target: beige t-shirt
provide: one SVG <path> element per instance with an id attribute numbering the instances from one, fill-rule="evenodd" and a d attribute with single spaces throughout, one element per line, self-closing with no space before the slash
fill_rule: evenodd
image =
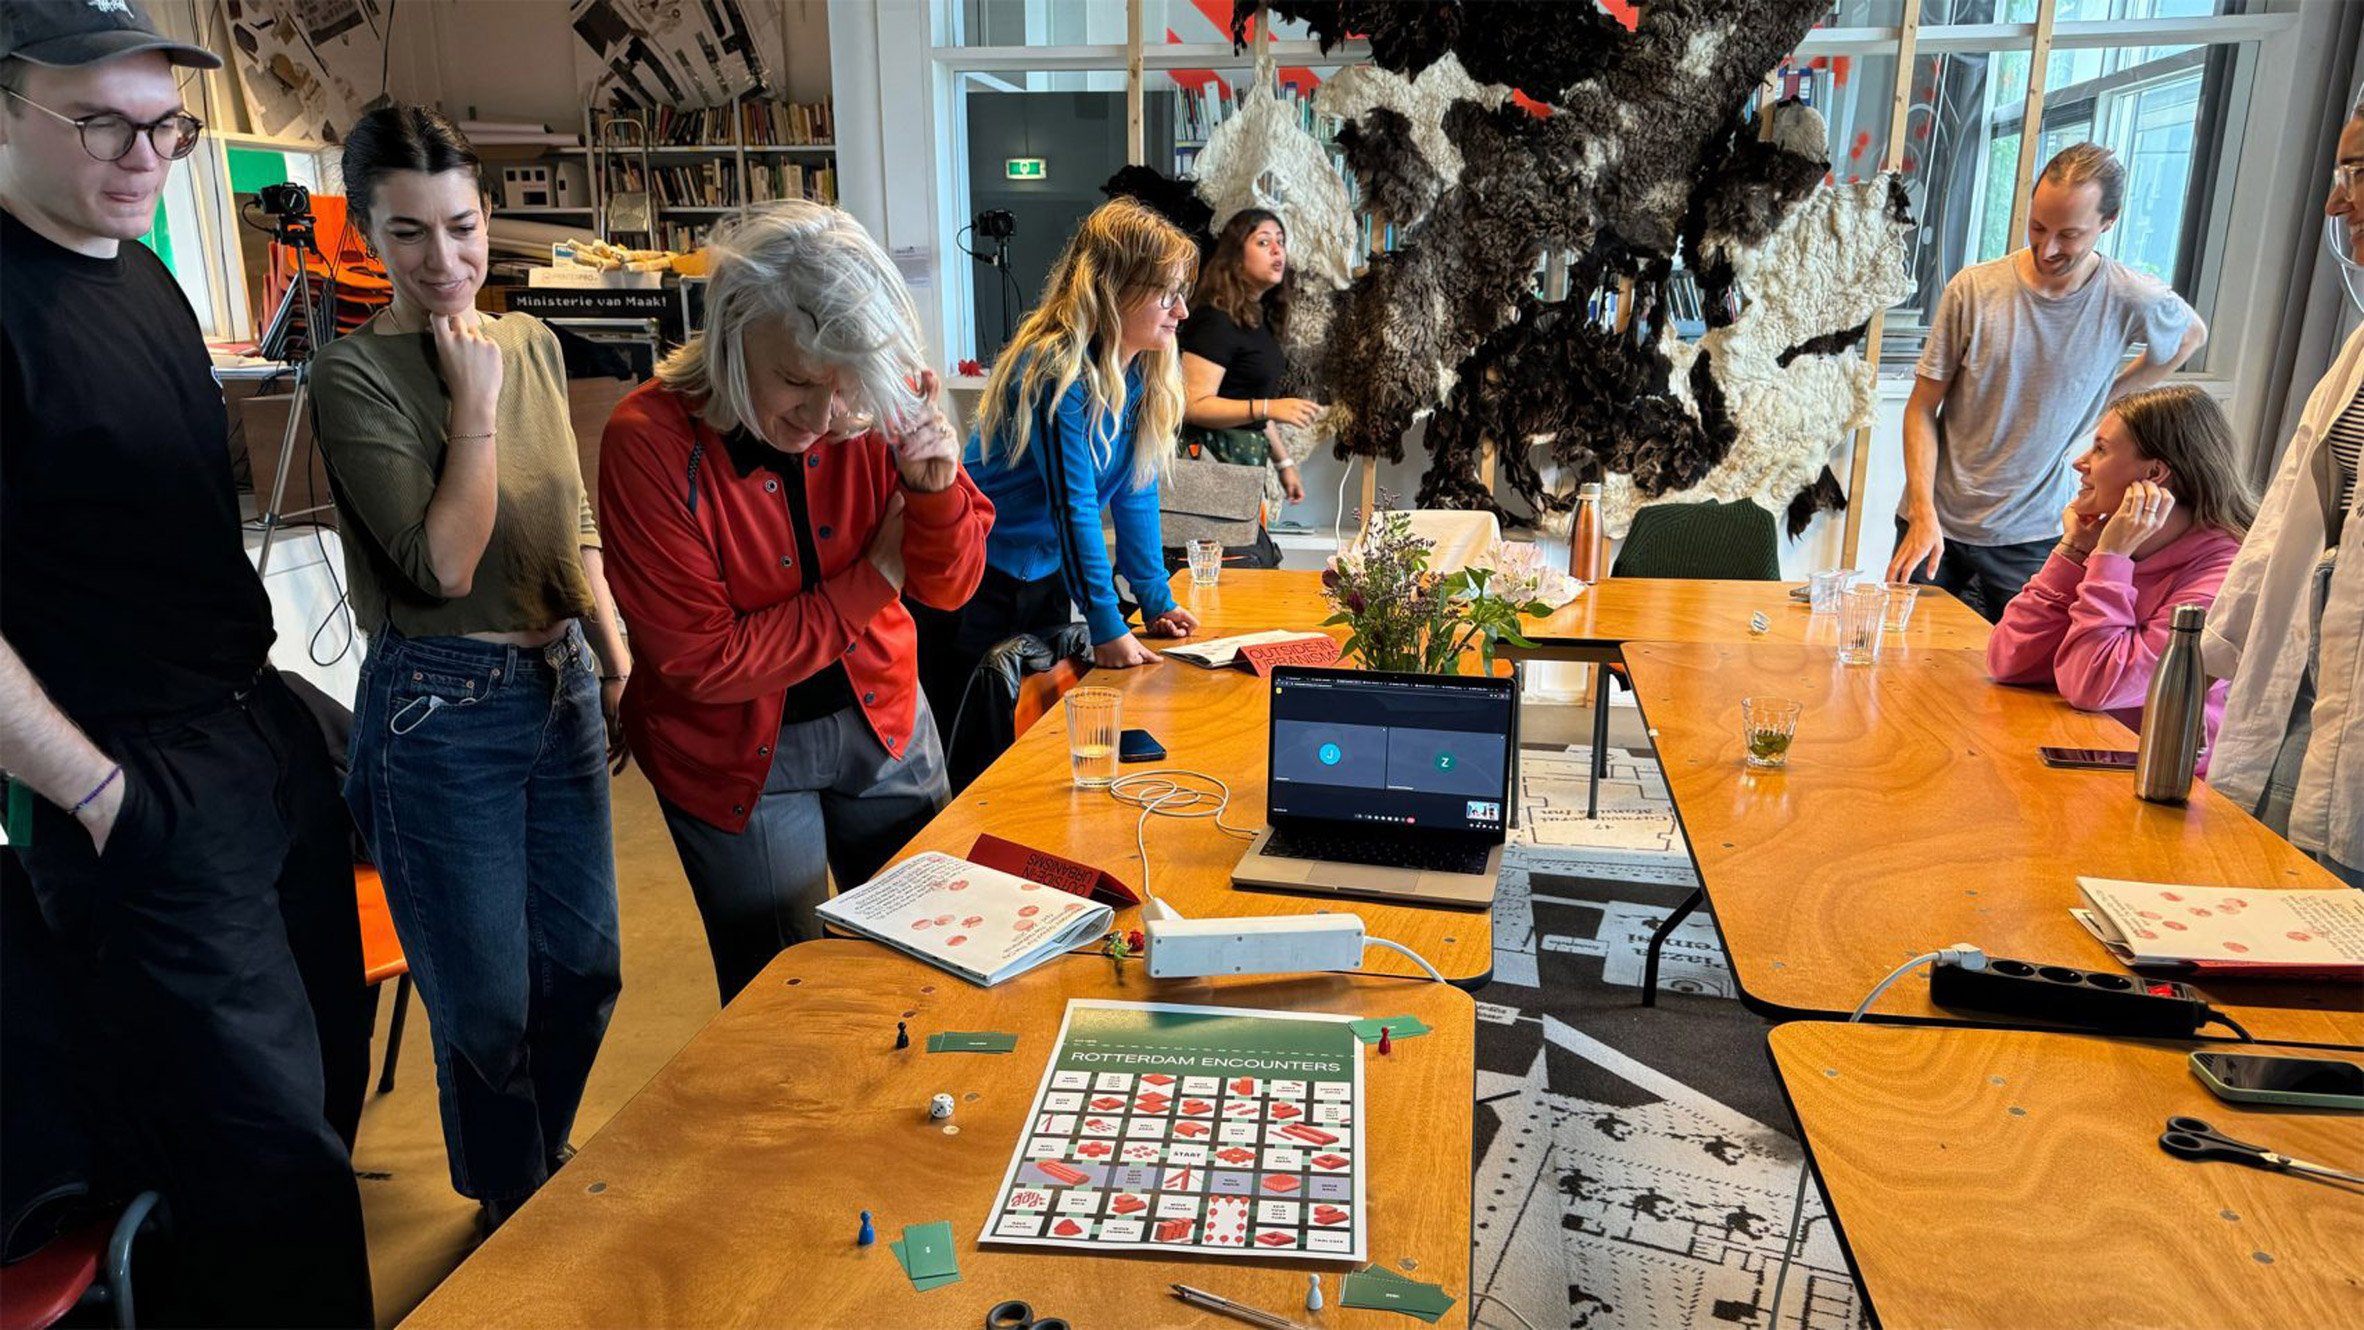
<path id="1" fill-rule="evenodd" d="M 578 549 L 600 544 L 571 430 L 562 353 L 554 333 L 528 314 L 483 315 L 483 330 L 502 351 L 504 376 L 497 407 L 498 506 L 493 529 L 466 596 L 446 597 L 430 560 L 424 518 L 442 471 L 450 403 L 430 333 L 379 335 L 374 320 L 323 347 L 311 368 L 316 431 L 341 517 L 353 611 L 365 632 L 388 622 L 409 637 L 532 630 L 591 613 L 593 602 Z"/>

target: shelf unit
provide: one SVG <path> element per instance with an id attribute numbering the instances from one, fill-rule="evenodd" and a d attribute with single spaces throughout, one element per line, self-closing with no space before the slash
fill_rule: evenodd
<path id="1" fill-rule="evenodd" d="M 835 142 L 787 144 L 745 142 L 745 117 L 728 115 L 731 143 L 663 144 L 652 142 L 656 112 L 645 110 L 634 113 L 586 111 L 583 124 L 585 146 L 559 146 L 530 160 L 581 163 L 587 171 L 590 201 L 584 205 L 494 208 L 494 215 L 565 224 L 578 219 L 598 236 L 635 247 L 692 249 L 715 222 L 743 211 L 753 172 L 801 172 L 804 195 L 835 203 Z M 668 202 L 666 188 L 689 188 L 710 202 Z M 660 185 L 661 172 L 688 167 L 697 178 Z M 649 195 L 645 219 L 631 201 L 637 194 Z"/>

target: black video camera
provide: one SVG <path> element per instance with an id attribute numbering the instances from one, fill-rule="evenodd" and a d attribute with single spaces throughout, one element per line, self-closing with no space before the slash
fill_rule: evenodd
<path id="1" fill-rule="evenodd" d="M 1015 217 L 1009 210 L 995 209 L 979 213 L 975 220 L 975 230 L 980 236 L 997 241 L 1008 241 L 1014 236 L 1016 227 Z"/>
<path id="2" fill-rule="evenodd" d="M 262 186 L 257 195 L 257 205 L 262 212 L 275 216 L 301 216 L 310 214 L 310 194 L 305 186 L 292 182 Z"/>

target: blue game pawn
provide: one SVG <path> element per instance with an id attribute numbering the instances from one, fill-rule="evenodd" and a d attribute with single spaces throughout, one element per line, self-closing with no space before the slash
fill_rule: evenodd
<path id="1" fill-rule="evenodd" d="M 861 1221 L 856 1241 L 858 1246 L 865 1246 L 874 1244 L 876 1237 L 873 1225 L 871 1212 L 866 1210 L 859 1213 Z"/>

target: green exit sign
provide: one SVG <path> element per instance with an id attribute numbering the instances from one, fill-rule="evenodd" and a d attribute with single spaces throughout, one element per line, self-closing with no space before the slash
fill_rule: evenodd
<path id="1" fill-rule="evenodd" d="M 1039 157 L 1018 157 L 1005 160 L 1006 178 L 1014 180 L 1047 180 L 1047 160 Z"/>

